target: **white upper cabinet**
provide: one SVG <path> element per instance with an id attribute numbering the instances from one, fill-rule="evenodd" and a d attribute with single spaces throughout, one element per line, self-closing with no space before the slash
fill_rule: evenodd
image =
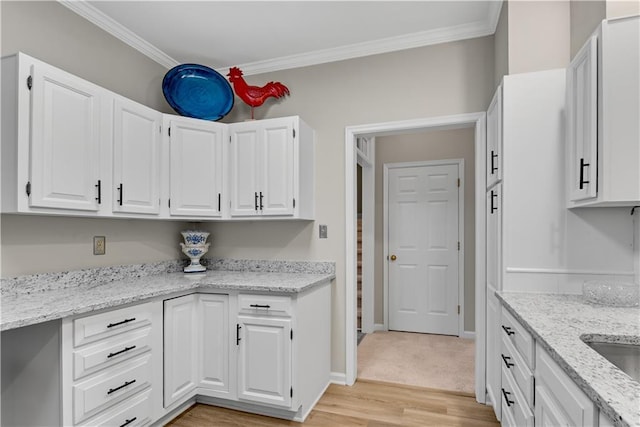
<path id="1" fill-rule="evenodd" d="M 223 180 L 226 164 L 223 153 L 223 142 L 226 136 L 226 125 L 218 123 L 166 115 L 165 120 L 166 134 L 169 139 L 170 211 L 171 216 L 221 217 L 223 209 Z"/>
<path id="2" fill-rule="evenodd" d="M 230 215 L 234 217 L 251 216 L 278 216 L 311 219 L 313 214 L 314 166 L 313 162 L 314 148 L 313 132 L 298 116 L 233 124 L 229 125 L 230 138 Z"/>
<path id="3" fill-rule="evenodd" d="M 502 84 L 497 89 L 487 111 L 487 141 L 486 164 L 486 179 L 487 189 L 491 187 L 496 183 L 502 179 L 502 96 Z"/>
<path id="4" fill-rule="evenodd" d="M 114 155 L 113 164 L 113 212 L 119 212 L 149 214 L 160 214 L 160 167 L 162 114 L 145 106 L 118 96 L 114 101 L 113 148 Z"/>
<path id="5" fill-rule="evenodd" d="M 640 203 L 640 127 L 638 118 L 640 114 L 640 16 L 605 21 L 574 58 L 567 71 L 567 174 L 569 207 L 586 206 L 632 206 Z"/>
<path id="6" fill-rule="evenodd" d="M 108 171 L 101 167 L 101 146 L 103 139 L 103 119 L 105 91 L 99 87 L 49 65 L 22 54 L 2 59 L 2 170 L 3 212 L 57 212 L 64 210 L 94 214 L 100 207 L 105 175 Z"/>
<path id="7" fill-rule="evenodd" d="M 132 218 L 177 218 L 186 220 L 267 218 L 290 219 L 314 219 L 314 131 L 297 116 L 228 124 L 164 114 L 107 90 L 22 53 L 2 58 L 2 79 L 1 212 Z"/>
<path id="8" fill-rule="evenodd" d="M 570 150 L 569 155 L 570 161 L 568 167 L 570 190 L 570 200 L 575 201 L 596 197 L 597 179 L 597 88 L 597 49 L 598 45 L 596 36 L 592 36 L 573 59 L 567 70 L 567 105 L 571 107 L 567 109 L 567 138 Z"/>

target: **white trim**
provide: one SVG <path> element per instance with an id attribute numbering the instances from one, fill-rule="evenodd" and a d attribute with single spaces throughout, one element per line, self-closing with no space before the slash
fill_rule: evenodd
<path id="1" fill-rule="evenodd" d="M 320 64 L 426 46 L 486 36 L 494 34 L 496 29 L 502 4 L 502 0 L 490 3 L 488 13 L 485 20 L 471 23 L 381 39 L 334 48 L 321 50 L 242 64 L 230 64 L 240 67 L 245 75 L 257 74 Z M 168 69 L 180 63 L 162 51 L 84 0 L 58 0 L 58 2 L 112 35 Z M 217 68 L 217 71 L 224 74 L 228 71 L 229 66 Z"/>
<path id="2" fill-rule="evenodd" d="M 330 375 L 330 384 L 345 385 L 346 385 L 346 375 L 343 373 L 335 372 L 331 372 Z"/>
<path id="3" fill-rule="evenodd" d="M 484 233 L 485 221 L 485 184 L 486 112 L 463 114 L 430 118 L 352 126 L 345 127 L 345 347 L 345 383 L 351 385 L 355 382 L 357 371 L 356 300 L 356 255 L 355 251 L 356 233 L 356 191 L 355 187 L 356 173 L 356 155 L 355 138 L 360 135 L 389 135 L 423 129 L 439 130 L 471 127 L 475 127 L 475 167 L 476 181 L 475 192 L 476 204 L 475 227 L 476 232 L 475 319 L 476 335 L 475 384 L 476 400 L 483 404 L 486 398 L 485 363 L 485 276 L 485 237 Z"/>
<path id="4" fill-rule="evenodd" d="M 464 331 L 460 334 L 460 338 L 468 339 L 472 339 L 474 340 L 476 339 L 476 335 L 475 331 Z"/>
<path id="5" fill-rule="evenodd" d="M 377 323 L 375 324 L 374 325 L 374 332 L 379 331 L 385 331 L 389 330 L 384 326 L 386 325 Z"/>
<path id="6" fill-rule="evenodd" d="M 445 159 L 441 160 L 436 160 L 412 162 L 388 163 L 383 164 L 383 299 L 383 312 L 384 324 L 388 329 L 389 325 L 389 279 L 388 262 L 384 262 L 384 254 L 389 254 L 389 239 L 388 232 L 389 228 L 388 215 L 388 210 L 389 206 L 388 201 L 388 174 L 390 169 L 398 169 L 412 167 L 426 167 L 444 165 L 453 165 L 457 166 L 457 177 L 460 182 L 458 193 L 458 239 L 460 246 L 458 253 L 458 299 L 457 304 L 460 308 L 460 313 L 457 319 L 458 324 L 457 331 L 457 336 L 462 336 L 464 332 L 464 313 L 465 309 L 464 304 L 465 299 L 464 284 L 464 255 L 465 251 L 464 228 L 464 216 L 465 212 L 464 201 L 464 159 Z"/>
<path id="7" fill-rule="evenodd" d="M 327 49 L 276 58 L 237 65 L 242 69 L 245 75 L 257 74 L 321 64 L 409 49 L 491 35 L 495 32 L 497 17 L 494 23 L 488 15 L 486 21 L 466 24 L 381 39 Z M 218 72 L 227 72 L 229 67 L 221 67 Z"/>
<path id="8" fill-rule="evenodd" d="M 506 273 L 527 274 L 531 273 L 538 274 L 552 274 L 575 275 L 595 275 L 618 276 L 634 276 L 634 271 L 617 271 L 595 270 L 584 270 L 562 269 L 534 268 L 525 268 L 507 267 L 505 270 Z"/>
<path id="9" fill-rule="evenodd" d="M 99 10 L 85 0 L 56 0 L 61 4 L 123 42 L 145 55 L 159 64 L 169 69 L 179 65 L 179 62 L 168 55 L 127 28 Z"/>
<path id="10" fill-rule="evenodd" d="M 374 314 L 375 273 L 374 269 L 375 263 L 375 137 L 369 137 L 367 154 L 358 150 L 357 151 L 358 164 L 362 165 L 362 214 L 361 218 L 362 222 L 362 310 L 361 331 L 365 333 L 370 333 L 374 331 Z M 368 156 L 363 158 L 364 153 Z"/>

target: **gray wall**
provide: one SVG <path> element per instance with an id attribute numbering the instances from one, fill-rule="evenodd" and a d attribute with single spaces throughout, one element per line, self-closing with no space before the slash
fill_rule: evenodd
<path id="1" fill-rule="evenodd" d="M 580 1 L 572 0 L 570 4 L 571 26 L 570 55 L 572 59 L 578 51 L 594 31 L 600 23 L 606 16 L 606 1 L 602 0 L 584 1 Z"/>
<path id="2" fill-rule="evenodd" d="M 383 223 L 383 164 L 388 163 L 453 159 L 464 159 L 464 228 L 465 255 L 464 270 L 465 275 L 464 288 L 464 310 L 464 331 L 475 331 L 475 189 L 475 148 L 474 127 L 454 130 L 425 132 L 376 138 L 375 203 L 375 293 L 374 304 L 375 308 L 374 323 L 383 323 L 383 265 L 385 258 L 383 251 L 383 238 L 384 234 Z"/>
<path id="3" fill-rule="evenodd" d="M 161 82 L 166 69 L 56 2 L 21 2 L 1 1 L 1 55 L 5 56 L 21 51 L 137 101 L 164 112 L 171 112 L 161 92 Z M 37 216 L 2 215 L 1 256 L 1 277 L 101 266 L 176 259 L 181 255 L 178 244 L 183 223 L 165 221 L 86 219 Z M 103 256 L 93 256 L 92 251 L 92 239 L 93 235 L 105 235 L 107 240 L 107 253 Z"/>

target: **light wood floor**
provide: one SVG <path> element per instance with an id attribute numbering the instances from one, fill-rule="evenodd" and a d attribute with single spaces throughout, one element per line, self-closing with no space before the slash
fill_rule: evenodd
<path id="1" fill-rule="evenodd" d="M 225 409 L 201 404 L 197 404 L 172 421 L 169 425 L 176 427 L 231 426 L 243 427 L 254 426 L 259 427 L 286 426 L 417 426 L 499 426 L 491 407 L 479 404 L 471 394 L 442 391 L 417 387 L 362 380 L 358 380 L 354 386 L 331 385 L 303 424 Z"/>

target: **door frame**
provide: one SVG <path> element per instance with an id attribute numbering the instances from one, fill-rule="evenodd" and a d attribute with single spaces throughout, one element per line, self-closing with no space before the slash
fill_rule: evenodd
<path id="1" fill-rule="evenodd" d="M 447 159 L 443 160 L 438 160 L 414 162 L 387 163 L 383 164 L 383 254 L 389 254 L 389 232 L 388 211 L 389 207 L 388 200 L 388 174 L 390 169 L 399 169 L 413 167 L 423 167 L 445 165 L 456 165 L 458 168 L 458 177 L 460 180 L 458 195 L 458 240 L 460 243 L 460 249 L 458 252 L 458 304 L 460 308 L 460 316 L 458 316 L 458 322 L 457 329 L 459 338 L 464 336 L 464 250 L 465 246 L 464 237 L 464 159 Z M 384 300 L 383 304 L 384 322 L 384 326 L 385 330 L 389 330 L 389 263 L 383 261 L 383 294 Z"/>
<path id="2" fill-rule="evenodd" d="M 485 358 L 485 323 L 486 319 L 485 304 L 485 237 L 484 233 L 485 221 L 485 186 L 486 112 L 471 113 L 418 119 L 351 126 L 345 127 L 345 291 L 345 329 L 344 333 L 345 357 L 345 372 L 344 383 L 351 385 L 355 383 L 357 372 L 357 256 L 357 200 L 356 175 L 357 171 L 356 138 L 360 136 L 372 136 L 393 135 L 405 132 L 413 132 L 421 130 L 443 130 L 470 127 L 475 128 L 475 198 L 476 202 L 475 221 L 475 327 L 476 331 L 475 372 L 475 388 L 476 400 L 481 403 L 486 403 Z"/>

